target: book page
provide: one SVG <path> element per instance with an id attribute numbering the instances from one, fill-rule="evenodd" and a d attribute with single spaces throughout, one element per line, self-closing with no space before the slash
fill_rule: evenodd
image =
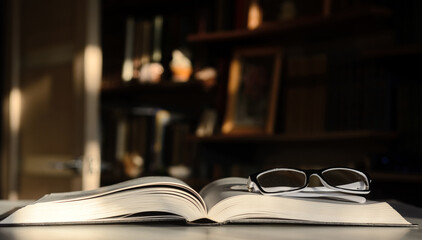
<path id="1" fill-rule="evenodd" d="M 247 184 L 247 179 L 243 178 L 235 177 L 228 177 L 230 178 L 225 178 L 214 181 L 204 187 L 199 193 L 202 197 L 207 205 L 208 209 L 210 209 L 216 204 L 222 200 L 231 197 L 239 195 L 246 195 L 251 194 L 247 189 L 246 182 Z"/>
<path id="2" fill-rule="evenodd" d="M 49 202 L 54 201 L 71 201 L 97 197 L 119 191 L 124 191 L 129 189 L 145 187 L 153 187 L 162 185 L 167 186 L 172 186 L 181 188 L 191 193 L 197 197 L 202 203 L 202 200 L 198 193 L 185 183 L 178 179 L 170 177 L 164 177 L 153 176 L 149 177 L 144 177 L 131 180 L 108 186 L 105 186 L 97 189 L 86 191 L 80 191 L 48 194 L 43 197 L 36 202 L 37 203 Z"/>
<path id="3" fill-rule="evenodd" d="M 237 195 L 242 195 L 257 194 L 255 193 L 249 193 L 247 189 L 247 179 L 243 178 L 237 178 L 233 177 L 231 178 L 225 178 L 211 183 L 205 187 L 203 189 L 200 193 L 203 198 L 206 199 L 207 206 L 210 208 L 223 199 L 229 197 Z M 366 199 L 365 197 L 358 195 L 346 194 L 342 193 L 323 187 L 311 187 L 303 189 L 303 191 L 286 194 L 283 196 L 289 197 L 312 198 L 328 198 L 335 199 L 341 201 L 347 201 L 359 203 L 365 203 Z"/>
<path id="4" fill-rule="evenodd" d="M 25 206 L 1 221 L 0 225 L 4 224 L 37 225 L 42 224 L 46 225 L 91 223 L 100 222 L 109 222 L 126 220 L 129 222 L 139 219 L 146 220 L 169 219 L 170 214 L 180 216 L 188 221 L 192 221 L 202 218 L 206 215 L 206 211 L 199 200 L 190 193 L 180 188 L 174 188 L 166 186 L 153 186 L 155 187 L 136 188 L 125 191 L 120 191 L 94 198 L 84 198 L 79 200 L 65 201 L 54 201 L 42 202 Z"/>
<path id="5" fill-rule="evenodd" d="M 264 218 L 270 220 L 278 219 L 296 222 L 325 224 L 348 225 L 411 225 L 396 211 L 387 203 L 383 202 L 369 202 L 364 204 L 341 201 L 327 200 L 318 198 L 314 199 L 304 198 L 276 196 L 269 196 L 258 193 L 252 193 L 248 192 L 246 186 L 247 180 L 242 178 L 225 178 L 213 182 L 206 186 L 200 193 L 204 200 L 208 206 L 208 218 L 217 222 L 234 222 L 254 219 L 258 222 L 265 222 Z"/>
<path id="6" fill-rule="evenodd" d="M 182 217 L 188 221 L 192 221 L 206 217 L 207 212 L 207 208 L 201 196 L 184 182 L 175 178 L 167 177 L 144 177 L 89 191 L 82 191 L 63 193 L 58 193 L 47 195 L 38 201 L 28 205 L 18 210 L 11 215 L 1 221 L 0 224 L 58 224 L 83 223 L 122 220 L 133 221 L 136 219 L 147 219 L 151 216 L 151 220 L 162 219 L 168 219 L 169 213 Z M 159 213 L 159 218 L 153 214 Z M 174 215 L 170 218 L 174 219 Z"/>

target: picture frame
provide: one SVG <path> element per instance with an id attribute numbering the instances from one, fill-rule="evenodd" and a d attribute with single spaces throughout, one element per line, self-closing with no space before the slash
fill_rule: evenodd
<path id="1" fill-rule="evenodd" d="M 274 124 L 277 106 L 278 91 L 281 73 L 282 59 L 282 53 L 281 48 L 275 47 L 268 47 L 264 48 L 257 48 L 239 49 L 235 51 L 233 58 L 230 64 L 228 85 L 227 90 L 227 102 L 225 116 L 222 128 L 222 134 L 271 134 L 274 130 Z"/>

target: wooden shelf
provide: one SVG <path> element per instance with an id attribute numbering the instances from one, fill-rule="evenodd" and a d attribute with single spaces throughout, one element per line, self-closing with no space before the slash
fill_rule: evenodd
<path id="1" fill-rule="evenodd" d="M 341 33 L 347 33 L 359 31 L 385 20 L 392 16 L 392 12 L 388 9 L 379 7 L 367 7 L 345 13 L 333 15 L 329 17 L 320 16 L 314 17 L 305 17 L 289 21 L 281 22 L 272 22 L 264 23 L 259 27 L 253 30 L 249 30 L 245 29 L 228 31 L 215 32 L 192 34 L 187 36 L 187 40 L 192 43 L 213 43 L 236 41 L 261 38 L 262 37 L 278 37 L 291 38 L 292 34 L 302 36 L 303 34 L 308 35 L 328 35 L 338 36 Z"/>
<path id="2" fill-rule="evenodd" d="M 176 1 L 172 0 L 115 0 L 102 0 L 102 8 L 106 9 L 114 14 L 123 14 L 140 15 L 145 16 L 152 15 L 158 13 L 166 13 L 171 14 L 175 12 L 184 12 L 188 13 L 193 8 L 204 5 L 203 1 L 181 0 Z M 188 3 L 189 7 L 186 7 Z"/>
<path id="3" fill-rule="evenodd" d="M 208 103 L 210 101 L 212 93 L 204 88 L 200 82 L 196 81 L 191 81 L 183 83 L 169 82 L 162 82 L 155 84 L 142 84 L 132 81 L 128 83 L 116 82 L 111 83 L 103 82 L 101 93 L 101 98 L 104 105 L 110 104 L 113 105 L 127 106 L 132 107 L 140 104 L 147 105 L 155 105 L 165 107 L 181 107 L 189 109 L 200 107 L 199 105 Z"/>
<path id="4" fill-rule="evenodd" d="M 361 52 L 360 55 L 364 58 L 392 58 L 401 57 L 418 56 L 422 55 L 422 45 L 420 44 L 413 44 L 411 45 L 394 46 L 376 49 L 372 49 Z"/>
<path id="5" fill-rule="evenodd" d="M 359 141 L 368 140 L 384 140 L 388 141 L 392 140 L 396 138 L 397 134 L 393 132 L 370 131 L 361 130 L 363 131 L 347 131 L 329 132 L 310 134 L 280 134 L 272 135 L 268 134 L 254 135 L 218 135 L 203 137 L 190 136 L 189 140 L 198 142 L 207 143 L 216 143 L 239 142 L 311 142 L 334 141 L 359 140 Z"/>
<path id="6" fill-rule="evenodd" d="M 178 83 L 178 82 L 163 81 L 158 83 L 137 83 L 135 79 L 131 81 L 126 83 L 122 81 L 117 81 L 109 82 L 103 81 L 101 88 L 102 93 L 107 94 L 122 94 L 146 92 L 150 93 L 152 92 L 156 93 L 167 92 L 179 92 L 184 91 L 182 92 L 189 91 L 202 91 L 202 84 L 198 81 L 191 81 Z"/>

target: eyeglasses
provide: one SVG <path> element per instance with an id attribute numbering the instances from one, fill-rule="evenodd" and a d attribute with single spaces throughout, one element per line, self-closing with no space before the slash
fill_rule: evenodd
<path id="1" fill-rule="evenodd" d="M 311 176 L 315 176 L 319 178 L 320 182 L 327 188 L 337 191 L 354 194 L 368 194 L 370 191 L 370 177 L 365 173 L 354 169 L 341 167 L 337 167 L 335 168 L 329 168 L 318 170 L 301 170 L 289 168 L 277 168 L 256 173 L 249 176 L 247 184 L 248 190 L 250 192 L 260 192 L 265 195 L 280 195 L 288 193 L 297 192 L 305 188 L 309 185 L 309 180 Z"/>

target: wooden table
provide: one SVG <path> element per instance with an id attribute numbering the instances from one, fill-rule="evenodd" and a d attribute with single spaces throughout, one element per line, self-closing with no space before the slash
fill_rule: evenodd
<path id="1" fill-rule="evenodd" d="M 228 239 L 232 240 L 239 239 L 249 239 L 253 240 L 276 239 L 352 239 L 350 240 L 381 239 L 386 240 L 391 239 L 422 240 L 422 209 L 413 207 L 402 203 L 394 202 L 393 203 L 397 210 L 410 221 L 420 225 L 413 227 L 368 227 L 346 226 L 301 225 L 293 224 L 254 224 L 234 225 L 212 226 L 189 226 L 174 224 L 122 224 L 49 226 L 9 227 L 0 227 L 0 239 L 14 239 L 18 240 L 23 239 L 27 240 L 36 239 L 45 240 L 70 239 L 74 240 L 83 239 L 95 240 L 96 239 L 115 239 L 119 240 L 142 239 L 181 239 L 185 240 L 194 239 L 221 240 Z M 6 201 L 0 201 L 0 210 L 4 210 L 14 204 Z"/>

